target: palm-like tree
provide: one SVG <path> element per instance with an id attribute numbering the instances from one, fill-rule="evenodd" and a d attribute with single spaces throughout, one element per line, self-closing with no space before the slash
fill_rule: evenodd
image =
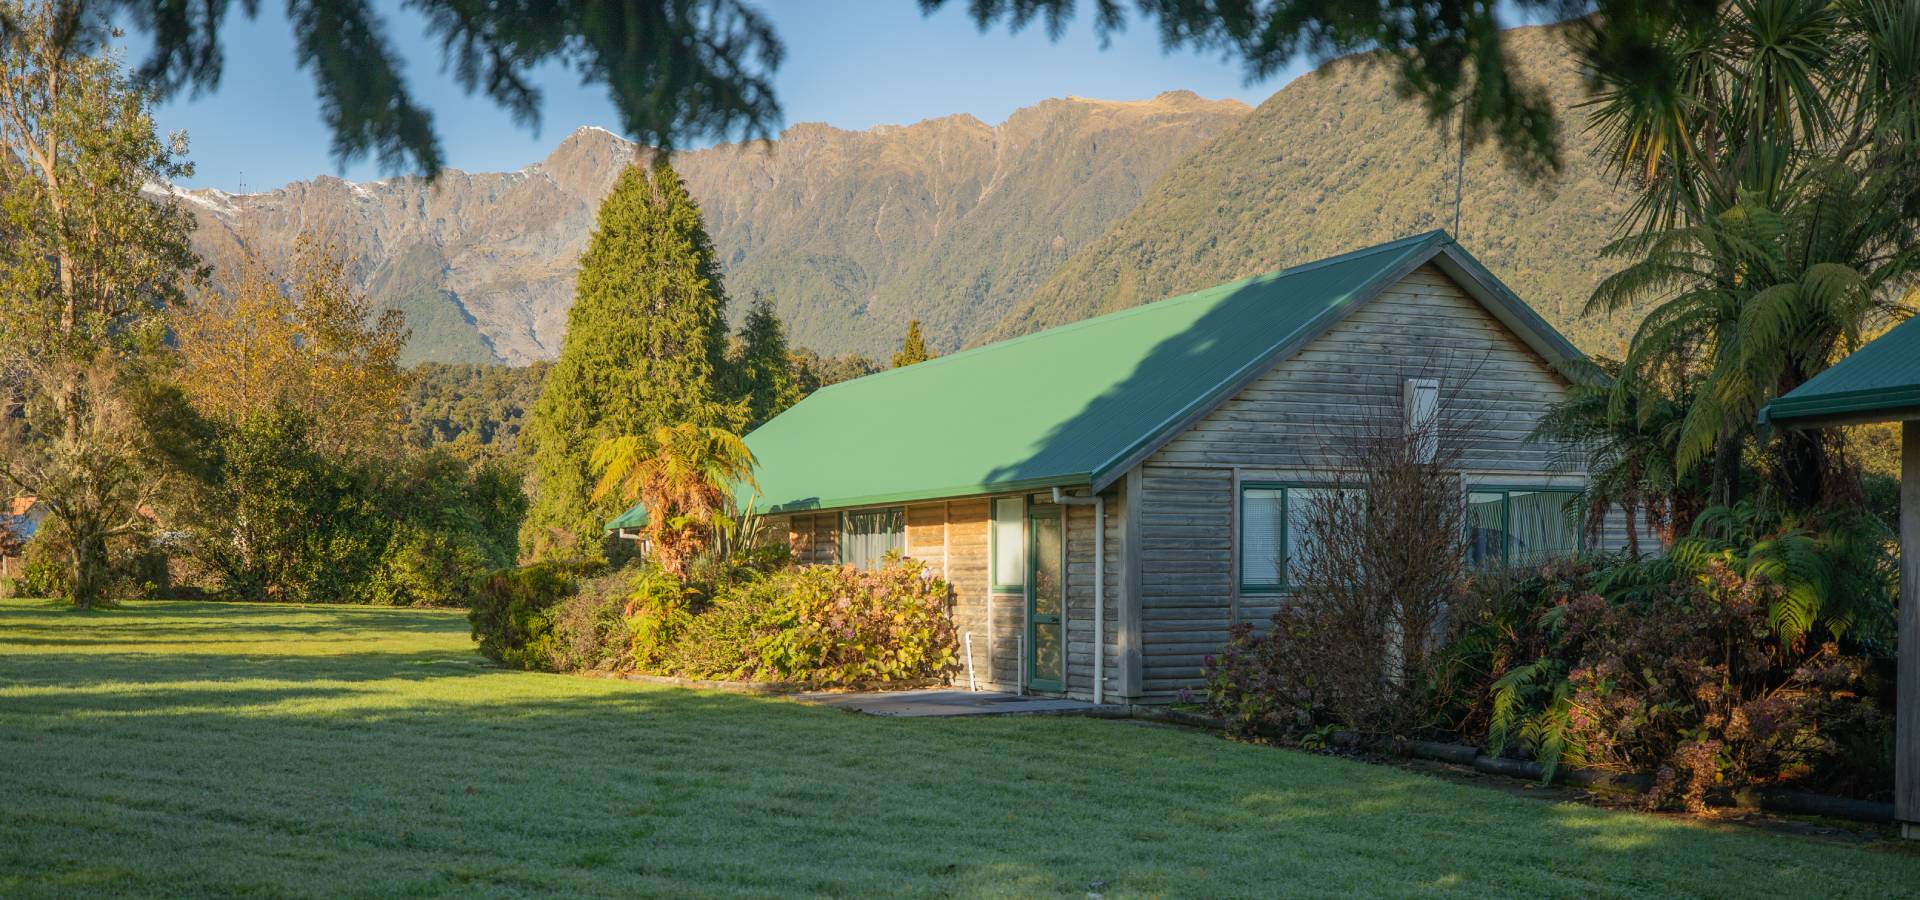
<path id="1" fill-rule="evenodd" d="M 1650 304 L 1615 386 L 1614 408 L 1626 404 L 1624 395 L 1682 370 L 1699 374 L 1673 445 L 1678 475 L 1709 461 L 1714 503 L 1727 506 L 1736 499 L 1742 460 L 1760 405 L 1811 377 L 1858 343 L 1862 331 L 1904 311 L 1905 300 L 1894 297 L 1915 271 L 1915 224 L 1920 218 L 1920 4 L 1889 0 L 1735 0 L 1712 26 L 1677 31 L 1661 41 L 1661 78 L 1597 76 L 1589 119 L 1619 177 L 1641 188 L 1624 236 L 1605 251 L 1631 261 L 1598 287 L 1588 311 L 1613 311 Z M 1770 475 L 1790 508 L 1806 508 L 1833 477 L 1833 436 L 1817 431 L 1784 435 L 1769 448 Z"/>
<path id="2" fill-rule="evenodd" d="M 688 563 L 718 532 L 731 526 L 735 487 L 753 487 L 754 456 L 740 437 L 725 429 L 688 422 L 654 429 L 645 435 L 617 437 L 599 442 L 590 459 L 601 477 L 594 493 L 595 501 L 617 490 L 625 501 L 639 500 L 647 511 L 646 535 L 653 554 L 663 569 L 677 576 L 685 576 Z"/>
<path id="3" fill-rule="evenodd" d="M 1689 366 L 1700 374 L 1673 442 L 1675 470 L 1680 476 L 1709 461 L 1716 505 L 1734 503 L 1742 450 L 1753 436 L 1758 411 L 1767 401 L 1798 386 L 1859 345 L 1872 326 L 1905 314 L 1909 277 L 1915 270 L 1914 217 L 1900 206 L 1915 190 L 1899 180 L 1909 174 L 1863 174 L 1844 164 L 1831 162 L 1810 166 L 1777 212 L 1748 195 L 1707 223 L 1665 229 L 1617 240 L 1607 251 L 1635 260 L 1600 284 L 1589 308 L 1615 311 L 1646 301 L 1657 301 L 1640 324 L 1614 390 L 1613 407 L 1631 402 L 1625 396 Z M 1816 504 L 1835 476 L 1834 433 L 1812 431 L 1781 433 L 1768 448 L 1770 479 L 1790 508 L 1804 509 Z"/>
<path id="4" fill-rule="evenodd" d="M 1666 546 L 1687 529 L 1704 505 L 1705 489 L 1698 476 L 1682 476 L 1675 467 L 1675 446 L 1696 380 L 1686 371 L 1661 372 L 1659 382 L 1618 387 L 1625 375 L 1622 363 L 1601 357 L 1567 372 L 1572 383 L 1566 400 L 1552 408 L 1536 425 L 1535 437 L 1553 444 L 1563 461 L 1588 472 L 1588 483 L 1580 500 L 1589 534 L 1598 534 L 1612 508 L 1624 511 L 1629 555 L 1640 555 L 1642 529 L 1649 531 L 1658 545 Z"/>

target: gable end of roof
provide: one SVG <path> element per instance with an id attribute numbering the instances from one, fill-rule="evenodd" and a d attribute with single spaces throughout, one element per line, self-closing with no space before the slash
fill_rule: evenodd
<path id="1" fill-rule="evenodd" d="M 1252 360 L 1174 416 L 1090 473 L 1093 493 L 1099 492 L 1240 392 L 1279 363 L 1292 356 L 1394 284 L 1431 259 L 1453 240 L 1444 231 L 1436 230 L 1391 243 L 1327 259 L 1285 271 L 1289 274 L 1351 259 L 1356 255 L 1382 251 L 1402 243 L 1411 251 L 1407 257 L 1371 277 L 1354 295 L 1320 313 L 1274 344 L 1269 350 Z"/>
<path id="2" fill-rule="evenodd" d="M 1361 291 L 1306 323 L 1193 404 L 1132 447 L 1100 466 L 1091 476 L 1091 492 L 1098 493 L 1242 391 L 1275 366 L 1288 359 L 1424 264 L 1433 262 L 1471 296 L 1559 372 L 1564 364 L 1587 360 L 1586 356 L 1465 250 L 1443 229 L 1397 241 L 1419 247 L 1417 252 L 1373 277 Z M 1340 261 L 1356 255 L 1350 253 L 1309 265 Z M 1357 252 L 1375 252 L 1393 246 L 1389 244 Z"/>

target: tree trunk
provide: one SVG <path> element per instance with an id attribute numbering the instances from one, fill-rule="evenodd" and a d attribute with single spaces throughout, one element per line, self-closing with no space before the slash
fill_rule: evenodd
<path id="1" fill-rule="evenodd" d="M 76 533 L 71 536 L 72 546 L 70 556 L 72 567 L 70 572 L 69 591 L 74 607 L 82 609 L 95 608 L 104 598 L 109 578 L 106 539 L 95 531 L 84 534 Z"/>
<path id="2" fill-rule="evenodd" d="M 1744 442 L 1737 433 L 1723 434 L 1715 447 L 1712 460 L 1712 479 L 1710 497 L 1711 504 L 1716 506 L 1731 507 L 1740 499 L 1740 459 Z"/>
<path id="3" fill-rule="evenodd" d="M 1803 510 L 1819 506 L 1825 497 L 1825 489 L 1829 482 L 1830 457 L 1826 443 L 1825 429 L 1785 429 L 1779 436 L 1772 481 L 1789 508 Z"/>

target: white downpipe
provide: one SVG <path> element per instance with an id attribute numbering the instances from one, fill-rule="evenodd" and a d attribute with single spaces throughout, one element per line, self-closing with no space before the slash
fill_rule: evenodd
<path id="1" fill-rule="evenodd" d="M 1066 495 L 1056 486 L 1052 491 L 1052 498 L 1055 504 L 1085 506 L 1090 505 L 1095 509 L 1094 538 L 1094 601 L 1093 632 L 1094 661 L 1092 701 L 1095 705 L 1103 705 L 1104 689 L 1104 547 L 1105 513 L 1104 496 L 1076 497 Z"/>
<path id="2" fill-rule="evenodd" d="M 969 631 L 964 634 L 964 646 L 966 655 L 968 686 L 969 692 L 977 692 L 972 644 L 973 633 Z"/>

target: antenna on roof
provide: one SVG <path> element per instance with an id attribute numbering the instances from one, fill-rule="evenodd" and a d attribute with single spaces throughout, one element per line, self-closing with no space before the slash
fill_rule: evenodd
<path id="1" fill-rule="evenodd" d="M 1456 187 L 1455 206 L 1452 235 L 1457 242 L 1461 237 L 1460 226 L 1463 192 L 1464 164 L 1466 153 L 1466 136 L 1467 112 L 1464 100 L 1460 106 L 1460 120 L 1459 143 L 1455 177 Z"/>

